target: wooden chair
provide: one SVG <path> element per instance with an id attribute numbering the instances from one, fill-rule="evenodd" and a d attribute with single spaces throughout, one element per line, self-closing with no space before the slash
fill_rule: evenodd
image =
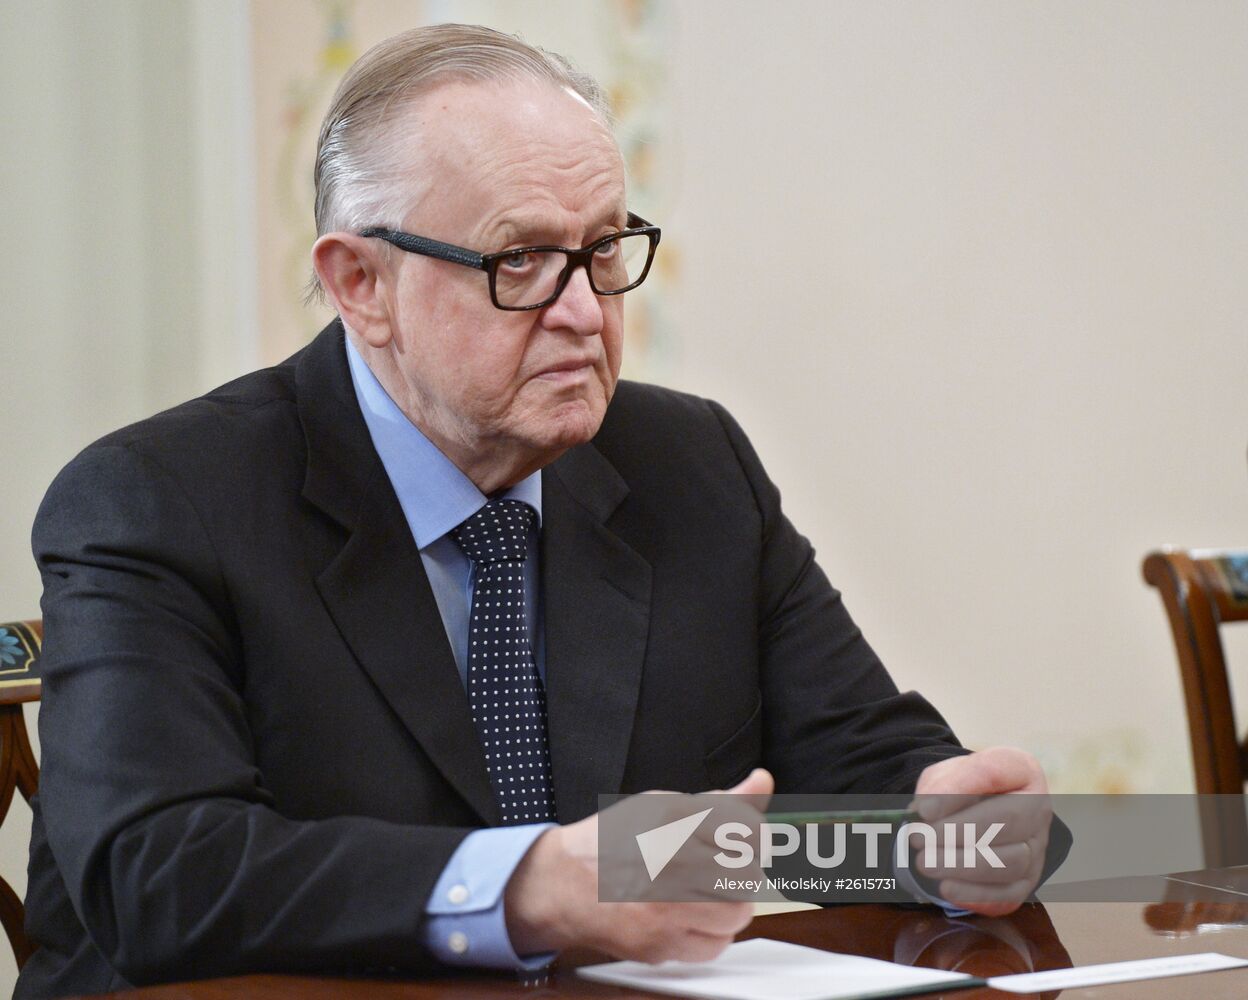
<path id="1" fill-rule="evenodd" d="M 1220 867 L 1248 862 L 1248 835 L 1243 796 L 1248 775 L 1248 743 L 1236 723 L 1229 676 L 1220 631 L 1222 624 L 1248 620 L 1248 549 L 1192 550 L 1169 549 L 1148 554 L 1143 563 L 1144 579 L 1161 592 L 1177 652 L 1183 684 L 1197 788 L 1199 794 L 1206 863 Z"/>
<path id="2" fill-rule="evenodd" d="M 1160 590 L 1169 619 L 1182 674 L 1198 793 L 1205 794 L 1242 794 L 1248 774 L 1248 741 L 1242 740 L 1235 722 L 1229 678 L 1219 628 L 1224 623 L 1248 620 L 1248 550 L 1180 550 L 1153 551 L 1143 561 L 1144 580 Z"/>
<path id="3" fill-rule="evenodd" d="M 29 739 L 22 708 L 24 703 L 40 700 L 41 686 L 37 666 L 42 640 L 42 621 L 32 620 L 0 624 L 0 824 L 6 819 L 16 788 L 29 802 L 37 788 L 39 773 Z M 12 946 L 19 970 L 35 947 L 25 935 L 23 903 L 9 883 L 0 876 L 0 920 Z"/>

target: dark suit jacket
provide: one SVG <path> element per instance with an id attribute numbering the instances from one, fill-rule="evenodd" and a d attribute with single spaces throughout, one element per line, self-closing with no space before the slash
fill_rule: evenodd
<path id="1" fill-rule="evenodd" d="M 77 456 L 52 486 L 36 520 L 33 545 L 45 580 L 41 783 L 32 842 L 27 925 L 42 947 L 22 973 L 17 996 L 45 996 L 252 970 L 419 969 L 431 962 L 419 945 L 423 908 L 440 871 L 468 831 L 499 819 L 481 752 L 436 604 L 399 504 L 367 433 L 348 375 L 341 326 L 335 323 L 292 359 L 107 437 Z M 917 694 L 899 694 L 780 507 L 778 494 L 738 426 L 714 403 L 656 388 L 622 383 L 595 442 L 570 451 L 543 472 L 542 584 L 550 742 L 559 820 L 573 821 L 593 813 L 598 793 L 728 787 L 761 763 L 774 771 L 780 791 L 905 791 L 929 763 L 961 751 L 940 716 Z"/>

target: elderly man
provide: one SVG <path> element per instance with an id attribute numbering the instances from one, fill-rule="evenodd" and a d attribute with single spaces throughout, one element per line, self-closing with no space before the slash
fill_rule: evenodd
<path id="1" fill-rule="evenodd" d="M 598 903 L 595 796 L 655 789 L 816 792 L 1042 790 L 1040 768 L 1019 750 L 965 755 L 937 713 L 917 695 L 899 693 L 841 606 L 737 424 L 715 403 L 618 380 L 625 293 L 644 281 L 660 231 L 628 211 L 623 166 L 596 87 L 557 58 L 487 29 L 444 26 L 408 32 L 369 51 L 342 82 L 320 135 L 314 270 L 340 318 L 290 360 L 100 440 L 72 462 L 49 490 L 33 538 L 45 585 L 43 780 L 32 840 L 28 927 L 41 946 L 21 974 L 18 997 L 51 996 L 252 970 L 424 970 L 448 963 L 519 968 L 573 944 L 646 960 L 713 957 L 750 918 L 746 903 Z"/>

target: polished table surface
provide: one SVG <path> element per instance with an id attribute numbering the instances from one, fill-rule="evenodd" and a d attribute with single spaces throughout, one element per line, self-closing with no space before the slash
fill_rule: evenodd
<path id="1" fill-rule="evenodd" d="M 854 905 L 757 916 L 740 937 L 769 937 L 824 949 L 874 957 L 913 965 L 958 970 L 978 977 L 1210 951 L 1248 958 L 1248 868 L 1188 874 L 1166 885 L 1162 902 L 1058 902 L 1028 904 L 1010 917 L 947 919 L 936 910 L 876 905 Z M 515 1000 L 562 997 L 623 998 L 655 995 L 583 980 L 575 974 L 576 966 L 604 959 L 588 953 L 564 955 L 543 980 L 524 984 L 512 975 L 471 973 L 420 980 L 259 975 L 151 987 L 109 995 L 128 1000 L 283 1000 L 290 997 L 317 1000 L 462 998 L 466 1000 Z M 1248 998 L 1248 968 L 1206 974 L 1061 992 L 1062 998 L 1157 998 L 1161 997 Z M 951 991 L 948 995 L 964 1000 L 1018 996 L 989 989 Z"/>

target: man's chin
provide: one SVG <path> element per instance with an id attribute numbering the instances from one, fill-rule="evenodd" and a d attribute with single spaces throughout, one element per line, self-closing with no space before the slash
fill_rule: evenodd
<path id="1" fill-rule="evenodd" d="M 545 450 L 561 452 L 588 442 L 597 434 L 605 414 L 605 404 L 592 405 L 586 400 L 575 400 L 561 405 L 543 420 L 544 426 L 538 436 Z"/>

